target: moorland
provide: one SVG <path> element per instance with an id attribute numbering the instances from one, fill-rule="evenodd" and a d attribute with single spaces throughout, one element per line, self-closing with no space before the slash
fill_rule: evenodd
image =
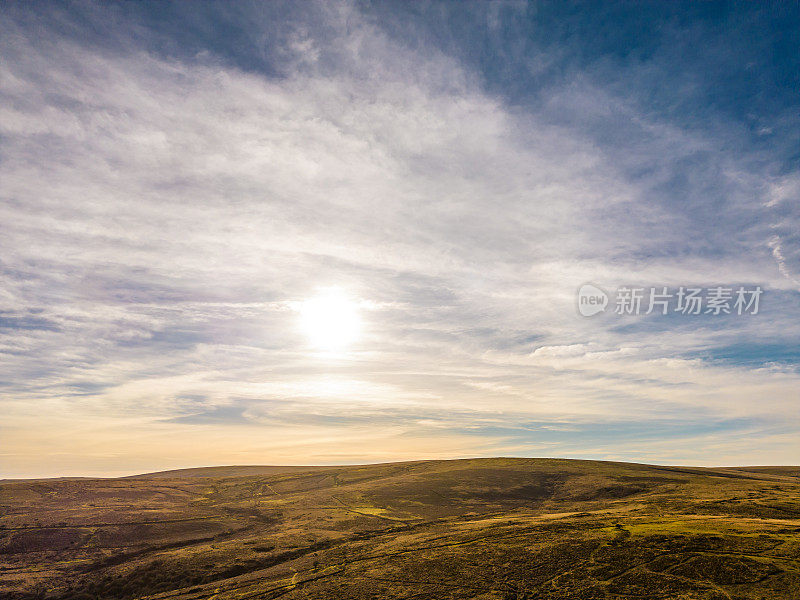
<path id="1" fill-rule="evenodd" d="M 122 600 L 145 598 L 170 600 L 369 599 L 675 599 L 751 600 L 800 598 L 800 467 L 697 468 L 558 459 L 493 458 L 328 467 L 214 467 L 154 473 L 127 478 L 10 480 L 0 482 L 0 597 L 12 600 Z"/>

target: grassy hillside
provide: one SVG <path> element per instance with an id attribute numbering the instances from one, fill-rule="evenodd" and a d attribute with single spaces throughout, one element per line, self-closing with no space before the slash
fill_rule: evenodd
<path id="1" fill-rule="evenodd" d="M 752 599 L 800 597 L 800 468 L 756 467 L 708 469 L 549 459 L 476 459 L 336 467 L 217 467 L 115 479 L 7 481 L 0 484 L 0 598 L 125 599 L 148 597 L 180 600 L 397 598 L 468 599 L 597 598 Z"/>

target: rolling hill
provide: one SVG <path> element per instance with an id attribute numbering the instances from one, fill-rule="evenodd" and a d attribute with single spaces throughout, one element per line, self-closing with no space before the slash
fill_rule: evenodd
<path id="1" fill-rule="evenodd" d="M 214 467 L 163 472 L 118 479 L 9 480 L 0 483 L 0 595 L 11 600 L 56 599 L 75 600 L 152 598 L 182 600 L 429 598 L 499 600 L 543 598 L 750 599 L 800 598 L 800 467 L 728 467 L 712 469 L 557 459 L 496 458 L 331 467 Z"/>

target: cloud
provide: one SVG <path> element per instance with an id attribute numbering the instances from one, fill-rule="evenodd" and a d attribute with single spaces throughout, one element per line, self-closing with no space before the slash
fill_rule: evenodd
<path id="1" fill-rule="evenodd" d="M 457 456 L 535 448 L 484 428 L 486 419 L 504 426 L 521 419 L 561 422 L 671 419 L 679 411 L 699 421 L 796 420 L 797 373 L 792 368 L 766 373 L 755 364 L 719 365 L 714 356 L 741 340 L 784 346 L 797 336 L 796 248 L 793 175 L 787 175 L 781 146 L 771 155 L 738 128 L 748 118 L 720 109 L 702 130 L 693 112 L 650 108 L 645 102 L 654 80 L 693 106 L 707 106 L 708 89 L 674 70 L 670 38 L 656 43 L 650 60 L 597 51 L 606 60 L 576 62 L 574 41 L 552 45 L 516 29 L 517 17 L 548 19 L 525 5 L 464 9 L 465 30 L 439 36 L 442 22 L 411 19 L 404 9 L 320 3 L 298 12 L 287 3 L 262 6 L 204 4 L 182 29 L 136 5 L 82 5 L 79 17 L 53 6 L 15 7 L 2 26 L 0 208 L 0 350 L 5 365 L 0 397 L 16 458 L 5 456 L 3 468 L 13 473 L 133 471 L 155 459 L 144 444 L 168 444 L 174 467 L 188 463 L 194 443 L 212 433 L 218 458 L 204 454 L 207 462 L 314 462 L 324 455 L 344 460 L 412 458 L 414 443 L 425 456 Z M 765 287 L 764 312 L 751 320 L 582 319 L 574 309 L 574 290 L 588 280 L 607 286 L 759 283 Z M 335 360 L 315 355 L 298 326 L 295 307 L 319 287 L 340 286 L 359 301 L 365 332 L 347 357 Z M 485 62 L 467 51 L 486 22 L 494 24 L 485 43 L 507 60 Z M 56 460 L 35 444 L 55 431 L 67 460 Z M 85 437 L 87 429 L 119 458 L 115 468 Z M 580 452 L 582 442 L 547 440 L 551 452 Z M 679 456 L 682 442 L 665 438 L 655 446 Z M 778 463 L 792 451 L 765 445 Z M 222 20 L 231 24 L 228 38 L 213 26 Z M 698 63 L 679 56 L 689 73 Z M 188 8 L 167 5 L 175 18 Z M 685 460 L 704 461 L 701 448 Z"/>

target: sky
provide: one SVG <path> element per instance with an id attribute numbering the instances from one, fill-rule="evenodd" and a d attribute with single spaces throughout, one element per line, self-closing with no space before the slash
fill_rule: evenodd
<path id="1" fill-rule="evenodd" d="M 800 464 L 800 11 L 789 3 L 575 2 L 243 2 L 4 3 L 0 20 L 0 477 L 111 476 L 182 467 L 235 464 L 341 464 L 486 456 L 542 456 L 695 465 Z M 762 289 L 758 312 L 684 314 L 671 305 L 666 313 L 617 314 L 619 288 Z M 605 312 L 582 316 L 576 291 L 588 282 L 609 295 Z"/>

